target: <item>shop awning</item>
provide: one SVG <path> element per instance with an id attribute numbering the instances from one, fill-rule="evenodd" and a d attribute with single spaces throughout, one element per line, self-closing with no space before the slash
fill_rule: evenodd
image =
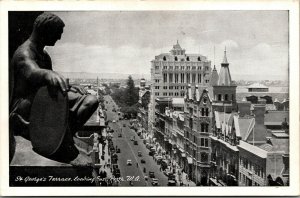
<path id="1" fill-rule="evenodd" d="M 193 159 L 191 157 L 187 157 L 188 164 L 193 164 Z"/>

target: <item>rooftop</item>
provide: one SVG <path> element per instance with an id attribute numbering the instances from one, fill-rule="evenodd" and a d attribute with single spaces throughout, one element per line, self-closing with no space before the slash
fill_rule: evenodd
<path id="1" fill-rule="evenodd" d="M 238 147 L 255 155 L 262 158 L 267 158 L 267 153 L 269 153 L 265 150 L 256 146 L 254 146 L 246 142 L 242 141 L 240 141 L 240 145 L 239 143 Z"/>
<path id="2" fill-rule="evenodd" d="M 262 84 L 258 83 L 254 83 L 249 86 L 247 87 L 250 88 L 268 88 L 268 87 Z"/>

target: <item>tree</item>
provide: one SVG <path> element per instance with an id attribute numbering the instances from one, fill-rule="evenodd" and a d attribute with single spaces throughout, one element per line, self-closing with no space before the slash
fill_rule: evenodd
<path id="1" fill-rule="evenodd" d="M 138 89 L 135 88 L 135 85 L 133 80 L 131 76 L 129 76 L 127 82 L 126 94 L 125 99 L 125 103 L 129 106 L 131 106 L 137 103 L 138 101 L 139 96 L 138 95 Z"/>

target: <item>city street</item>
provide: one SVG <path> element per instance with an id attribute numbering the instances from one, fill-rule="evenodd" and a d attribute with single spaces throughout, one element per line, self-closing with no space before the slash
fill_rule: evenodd
<path id="1" fill-rule="evenodd" d="M 118 121 L 118 117 L 117 112 L 112 112 L 113 108 L 117 109 L 117 106 L 111 98 L 110 96 L 105 96 L 105 101 L 108 101 L 108 103 L 104 102 L 107 110 L 107 120 L 110 120 L 109 125 L 114 131 L 113 135 L 113 139 L 114 145 L 118 147 L 121 151 L 118 155 L 118 164 L 120 169 L 121 177 L 125 180 L 119 184 L 122 186 L 129 186 L 129 180 L 133 179 L 132 180 L 134 186 L 152 186 L 150 177 L 147 182 L 144 178 L 145 176 L 149 176 L 149 171 L 153 171 L 157 179 L 160 186 L 167 186 L 168 180 L 167 178 L 160 169 L 160 167 L 154 160 L 152 156 L 149 156 L 149 151 L 143 143 L 143 140 L 137 135 L 135 131 L 129 128 L 129 120 L 122 120 Z M 137 139 L 138 145 L 134 145 L 134 141 L 131 141 L 131 139 L 134 135 L 136 141 Z M 127 160 L 132 160 L 132 165 L 127 165 Z M 142 155 L 140 158 L 138 155 L 138 151 L 141 151 Z M 122 133 L 122 137 L 118 137 L 118 133 Z M 141 163 L 141 159 L 144 159 L 146 163 Z M 146 168 L 146 172 L 144 174 L 144 168 Z M 111 122 L 115 119 L 115 123 Z M 125 123 L 125 127 L 123 126 Z"/>

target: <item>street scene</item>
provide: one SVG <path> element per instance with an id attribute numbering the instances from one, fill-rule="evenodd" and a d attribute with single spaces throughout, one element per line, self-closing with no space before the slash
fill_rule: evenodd
<path id="1" fill-rule="evenodd" d="M 289 25 L 289 12 L 284 10 L 268 11 L 143 11 L 43 12 L 9 12 L 10 47 L 9 137 L 9 181 L 10 186 L 80 186 L 117 187 L 217 187 L 236 186 L 247 187 L 270 186 L 290 186 L 290 139 L 294 133 L 290 132 Z"/>

